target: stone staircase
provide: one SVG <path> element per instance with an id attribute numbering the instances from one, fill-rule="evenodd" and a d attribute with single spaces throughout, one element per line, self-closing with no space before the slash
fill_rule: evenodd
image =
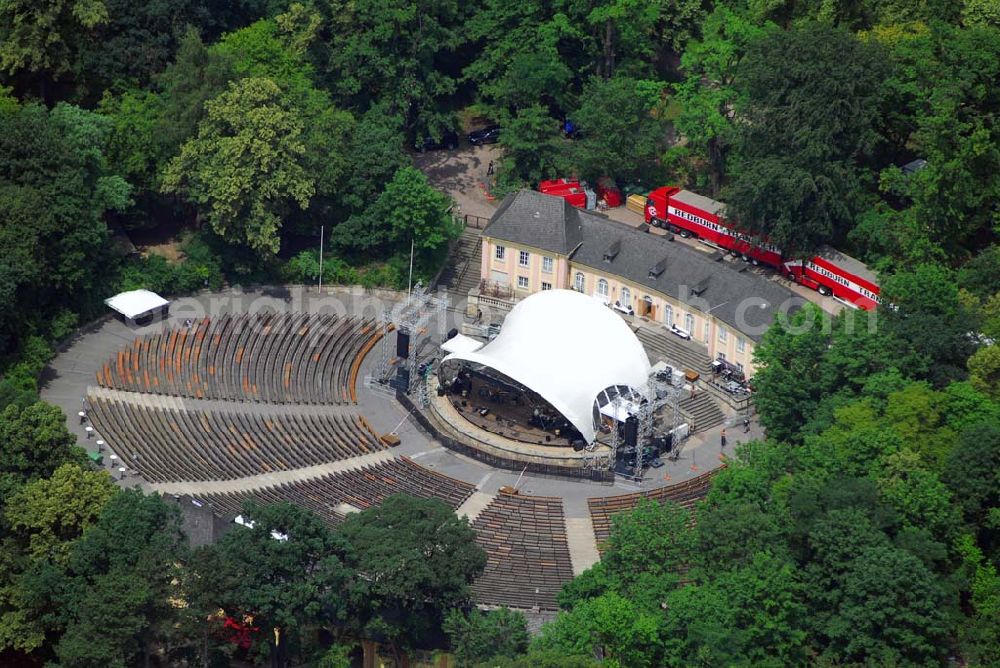
<path id="1" fill-rule="evenodd" d="M 481 231 L 476 229 L 467 227 L 463 231 L 449 255 L 446 266 L 442 271 L 437 281 L 437 286 L 445 289 L 454 294 L 465 296 L 470 289 L 478 287 L 480 282 L 480 271 L 482 251 Z"/>
<path id="2" fill-rule="evenodd" d="M 703 375 L 712 373 L 711 361 L 705 348 L 693 342 L 683 340 L 659 326 L 657 331 L 651 327 L 639 326 L 634 331 L 645 348 L 650 358 L 651 364 L 655 364 L 659 359 L 663 359 L 666 363 L 685 370 L 690 369 Z"/>
<path id="3" fill-rule="evenodd" d="M 710 379 L 712 375 L 711 360 L 703 346 L 694 342 L 683 340 L 662 328 L 658 331 L 651 327 L 640 326 L 634 331 L 650 356 L 650 362 L 655 364 L 660 358 L 672 366 L 687 370 L 697 371 L 705 379 Z M 693 398 L 685 397 L 678 406 L 685 419 L 698 431 L 709 430 L 723 423 L 726 417 L 711 394 L 703 388 Z"/>
<path id="4" fill-rule="evenodd" d="M 720 425 L 726 420 L 724 415 L 711 395 L 703 390 L 694 397 L 686 397 L 680 401 L 679 408 L 686 420 L 693 424 L 694 431 L 704 432 Z"/>

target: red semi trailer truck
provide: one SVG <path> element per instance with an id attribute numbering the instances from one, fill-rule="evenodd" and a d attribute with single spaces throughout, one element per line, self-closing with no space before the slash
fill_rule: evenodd
<path id="1" fill-rule="evenodd" d="M 874 273 L 859 261 L 831 248 L 824 248 L 818 255 L 807 261 L 786 259 L 780 248 L 740 231 L 724 218 L 724 204 L 680 188 L 667 186 L 652 191 L 647 197 L 645 219 L 647 224 L 670 230 L 683 236 L 700 238 L 751 261 L 776 268 L 792 280 L 857 307 L 867 310 L 874 309 L 878 302 L 879 290 Z"/>

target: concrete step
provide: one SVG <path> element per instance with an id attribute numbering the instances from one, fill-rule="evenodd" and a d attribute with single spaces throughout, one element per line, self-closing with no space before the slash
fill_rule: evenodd
<path id="1" fill-rule="evenodd" d="M 438 280 L 437 285 L 453 292 L 464 294 L 479 284 L 479 276 L 481 260 L 481 236 L 479 230 L 473 230 L 466 228 L 463 232 L 449 255 L 446 265 Z"/>
<path id="2" fill-rule="evenodd" d="M 707 354 L 707 350 L 698 344 L 682 340 L 665 330 L 657 331 L 651 327 L 641 326 L 636 329 L 636 334 L 647 350 L 653 363 L 660 359 L 673 366 L 705 373 L 711 370 L 711 360 Z"/>
<path id="3" fill-rule="evenodd" d="M 713 428 L 723 423 L 726 418 L 711 396 L 703 392 L 698 394 L 693 398 L 688 397 L 682 400 L 679 405 L 680 410 L 686 418 L 693 421 L 697 431 L 705 431 Z"/>

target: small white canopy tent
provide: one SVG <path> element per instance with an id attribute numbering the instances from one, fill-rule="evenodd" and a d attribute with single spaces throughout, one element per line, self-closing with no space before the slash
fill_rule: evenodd
<path id="1" fill-rule="evenodd" d="M 120 293 L 110 298 L 106 299 L 104 303 L 110 308 L 129 320 L 133 321 L 168 307 L 170 302 L 157 294 L 146 289 L 140 289 Z"/>
<path id="2" fill-rule="evenodd" d="M 468 353 L 476 351 L 483 347 L 483 343 L 471 337 L 459 333 L 446 341 L 441 346 L 442 350 L 448 353 Z"/>
<path id="3" fill-rule="evenodd" d="M 519 302 L 506 317 L 499 335 L 477 351 L 451 353 L 442 361 L 461 360 L 491 368 L 537 393 L 571 422 L 589 444 L 595 440 L 594 403 L 598 396 L 608 387 L 623 386 L 638 389 L 646 387 L 651 368 L 644 347 L 622 318 L 593 298 L 571 290 L 547 290 L 532 295 Z"/>

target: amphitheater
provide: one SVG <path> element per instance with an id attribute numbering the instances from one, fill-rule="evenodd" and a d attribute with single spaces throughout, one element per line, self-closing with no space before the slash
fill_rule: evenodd
<path id="1" fill-rule="evenodd" d="M 43 378 L 43 398 L 64 408 L 70 429 L 92 453 L 103 440 L 103 463 L 123 485 L 135 485 L 209 509 L 222 521 L 232 521 L 244 500 L 289 501 L 311 510 L 333 525 L 397 492 L 440 500 L 469 520 L 489 558 L 486 570 L 473 587 L 475 598 L 483 606 L 507 605 L 544 615 L 556 609 L 556 595 L 563 584 L 598 561 L 614 514 L 634 507 L 643 497 L 676 501 L 690 508 L 705 495 L 713 472 L 723 463 L 718 435 L 726 417 L 716 408 L 693 406 L 709 414 L 678 460 L 651 471 L 641 485 L 617 481 L 613 484 L 569 480 L 492 467 L 446 448 L 393 397 L 366 388 L 364 381 L 382 348 L 378 315 L 399 295 L 333 287 L 320 294 L 300 288 L 276 288 L 251 292 L 232 290 L 175 301 L 168 320 L 136 330 L 110 317 L 93 324 L 67 342 Z M 708 364 L 666 333 L 637 325 L 639 337 L 652 359 L 687 356 L 684 364 Z M 449 310 L 446 323 L 433 323 L 444 332 L 464 316 Z M 398 434 L 399 444 L 389 448 L 382 435 Z M 86 407 L 87 424 L 76 416 Z"/>

